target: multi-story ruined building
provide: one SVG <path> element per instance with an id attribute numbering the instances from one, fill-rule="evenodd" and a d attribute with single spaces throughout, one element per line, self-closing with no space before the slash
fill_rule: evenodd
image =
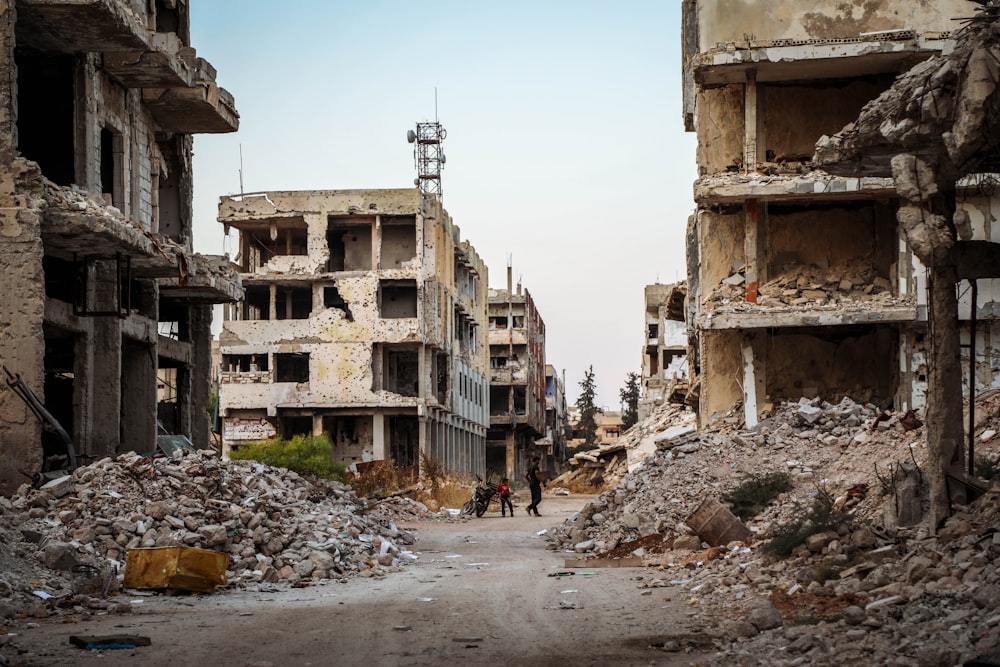
<path id="1" fill-rule="evenodd" d="M 641 394 L 638 404 L 638 418 L 642 420 L 649 416 L 655 407 L 663 403 L 675 381 L 687 377 L 687 340 L 685 326 L 685 307 L 686 289 L 684 283 L 666 285 L 657 283 L 645 286 L 645 342 L 642 355 Z"/>
<path id="2" fill-rule="evenodd" d="M 535 442 L 536 447 L 545 447 L 549 466 L 557 470 L 559 463 L 565 460 L 567 443 L 569 432 L 568 411 L 565 393 L 565 384 L 564 377 L 557 372 L 553 365 L 545 364 L 546 398 L 546 428 L 545 437 Z"/>
<path id="3" fill-rule="evenodd" d="M 546 457 L 550 454 L 548 446 L 536 446 L 536 441 L 546 435 L 545 332 L 544 323 L 529 292 L 519 284 L 513 289 L 511 266 L 507 267 L 507 289 L 489 289 L 488 309 L 489 329 L 488 333 L 490 374 L 489 389 L 490 428 L 487 437 L 487 465 L 491 469 L 518 480 L 533 455 Z M 548 465 L 547 458 L 542 466 Z"/>
<path id="4" fill-rule="evenodd" d="M 484 472 L 488 405 L 486 327 L 487 269 L 435 197 L 424 197 L 415 189 L 259 193 L 221 198 L 218 221 L 240 232 L 239 261 L 247 296 L 227 310 L 220 340 L 221 366 L 220 403 L 225 449 L 274 435 L 327 434 L 334 446 L 334 459 L 348 463 L 389 460 L 398 467 L 416 466 L 422 452 L 457 472 Z"/>
<path id="5" fill-rule="evenodd" d="M 0 391 L 0 491 L 8 492 L 44 467 L 65 465 L 71 449 L 81 464 L 124 450 L 150 451 L 155 447 L 158 416 L 168 430 L 189 436 L 196 446 L 208 446 L 211 304 L 232 300 L 241 294 L 238 274 L 223 260 L 192 253 L 192 134 L 235 131 L 239 122 L 231 95 L 216 85 L 214 69 L 189 44 L 189 3 L 183 0 L 124 0 L 78 1 L 0 0 L 0 186 L 0 261 L 4 278 L 0 298 L 0 361 L 9 373 L 17 374 L 66 432 L 70 445 L 36 419 L 13 391 Z"/>
<path id="6" fill-rule="evenodd" d="M 908 246 L 895 216 L 900 203 L 890 178 L 834 176 L 813 169 L 810 161 L 819 138 L 836 133 L 856 118 L 862 106 L 888 88 L 899 73 L 949 46 L 949 33 L 975 6 L 966 0 L 858 2 L 777 0 L 684 0 L 683 9 L 686 128 L 698 134 L 697 212 L 689 223 L 689 319 L 693 325 L 692 352 L 700 379 L 700 408 L 703 419 L 743 401 L 745 422 L 753 426 L 771 401 L 817 395 L 835 401 L 845 395 L 897 408 L 922 407 L 926 388 L 925 336 L 926 323 L 925 271 Z M 994 213 L 1000 205 L 989 191 L 966 188 L 960 206 L 969 211 L 972 237 L 990 239 L 1000 234 Z M 979 380 L 989 386 L 997 383 L 996 335 L 981 326 L 979 350 L 987 349 Z M 991 294 L 980 291 L 980 317 L 997 311 Z"/>

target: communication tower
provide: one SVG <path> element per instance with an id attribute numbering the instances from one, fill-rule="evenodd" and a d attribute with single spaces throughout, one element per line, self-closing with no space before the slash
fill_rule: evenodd
<path id="1" fill-rule="evenodd" d="M 418 186 L 422 195 L 429 196 L 436 196 L 439 200 L 443 196 L 441 180 L 441 172 L 446 161 L 442 144 L 448 133 L 437 120 L 433 122 L 416 123 L 416 130 L 408 130 L 407 135 L 407 142 L 414 144 L 414 158 L 418 176 L 413 183 Z"/>

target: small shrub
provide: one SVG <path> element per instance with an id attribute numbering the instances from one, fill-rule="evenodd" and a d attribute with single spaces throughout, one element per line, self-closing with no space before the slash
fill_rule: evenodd
<path id="1" fill-rule="evenodd" d="M 744 473 L 745 479 L 741 484 L 721 498 L 730 505 L 732 512 L 744 522 L 760 513 L 765 507 L 782 493 L 791 490 L 793 486 L 791 475 L 787 471 L 761 474 L 753 473 Z"/>
<path id="2" fill-rule="evenodd" d="M 974 467 L 975 475 L 980 478 L 987 480 L 994 480 L 1000 473 L 1000 464 L 987 456 L 979 455 L 975 457 Z"/>
<path id="3" fill-rule="evenodd" d="M 234 460 L 253 460 L 270 466 L 284 468 L 300 473 L 311 474 L 323 479 L 344 481 L 346 476 L 346 464 L 332 460 L 332 445 L 325 434 L 320 436 L 298 435 L 289 440 L 275 439 L 251 443 L 231 452 L 230 458 Z"/>
<path id="4" fill-rule="evenodd" d="M 827 531 L 837 531 L 840 526 L 850 523 L 853 519 L 853 514 L 833 512 L 834 502 L 833 496 L 820 489 L 810 508 L 799 507 L 796 514 L 789 523 L 779 526 L 770 539 L 761 549 L 766 554 L 779 557 L 787 557 L 811 535 Z"/>

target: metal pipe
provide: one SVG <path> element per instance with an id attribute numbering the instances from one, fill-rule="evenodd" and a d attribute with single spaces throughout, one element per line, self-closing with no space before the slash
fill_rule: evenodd
<path id="1" fill-rule="evenodd" d="M 977 304 L 978 300 L 977 289 L 978 279 L 971 279 L 971 301 L 969 359 L 969 415 L 968 438 L 968 473 L 970 477 L 974 475 L 975 463 L 975 405 L 976 393 L 975 388 L 977 317 Z"/>

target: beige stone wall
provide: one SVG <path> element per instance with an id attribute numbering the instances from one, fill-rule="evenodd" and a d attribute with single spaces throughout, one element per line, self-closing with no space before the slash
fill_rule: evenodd
<path id="1" fill-rule="evenodd" d="M 954 30 L 958 24 L 950 19 L 971 16 L 972 4 L 966 0 L 812 0 L 806 2 L 800 0 L 698 0 L 699 51 L 703 52 L 715 48 L 716 44 L 745 40 L 748 36 L 759 40 L 849 38 L 868 32 L 911 29 L 921 33 Z"/>
<path id="2" fill-rule="evenodd" d="M 731 85 L 719 88 L 699 88 L 697 95 L 696 114 L 696 126 L 698 139 L 697 156 L 699 176 L 724 172 L 727 166 L 741 163 L 744 151 L 744 87 L 740 85 Z"/>
<path id="3" fill-rule="evenodd" d="M 864 104 L 873 99 L 890 87 L 893 80 L 892 74 L 879 77 L 856 80 L 847 83 L 836 81 L 822 86 L 819 82 L 809 85 L 762 85 L 764 100 L 764 135 L 763 140 L 765 148 L 774 152 L 775 156 L 812 156 L 817 141 L 821 136 L 834 134 L 856 118 Z M 759 155 L 758 160 L 763 161 L 764 155 Z"/>
<path id="4" fill-rule="evenodd" d="M 732 274 L 734 267 L 746 262 L 744 238 L 744 217 L 742 212 L 724 214 L 706 210 L 700 214 L 698 227 L 699 233 L 700 282 L 702 293 L 702 299 L 706 298 L 721 280 Z"/>
<path id="5" fill-rule="evenodd" d="M 743 377 L 742 346 L 743 338 L 741 331 L 729 330 L 721 331 L 703 331 L 700 336 L 701 350 L 701 374 L 702 382 L 699 411 L 702 421 L 707 424 L 716 413 L 725 412 L 743 399 L 741 384 Z"/>

